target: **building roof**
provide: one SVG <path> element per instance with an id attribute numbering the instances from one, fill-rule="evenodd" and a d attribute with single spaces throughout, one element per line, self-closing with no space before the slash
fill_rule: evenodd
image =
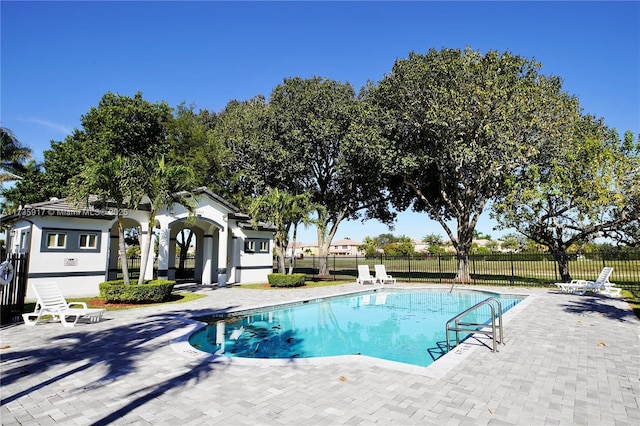
<path id="1" fill-rule="evenodd" d="M 79 208 L 73 205 L 65 198 L 61 199 L 53 198 L 47 201 L 29 204 L 21 207 L 18 211 L 2 217 L 2 222 L 7 223 L 22 219 L 29 216 L 64 216 L 82 218 L 90 218 L 108 220 L 114 219 L 116 215 L 114 210 L 115 204 L 106 203 L 108 205 L 97 209 L 98 196 L 90 195 L 88 202 L 88 208 Z M 239 220 L 238 225 L 244 229 L 253 229 L 250 216 L 240 212 L 238 208 L 217 194 L 204 187 L 200 187 L 190 192 L 195 196 L 205 195 L 212 200 L 218 203 L 230 211 L 229 218 Z M 150 199 L 144 195 L 136 210 L 150 210 Z M 258 222 L 258 230 L 265 230 L 274 231 L 275 227 L 264 222 Z"/>
<path id="2" fill-rule="evenodd" d="M 332 241 L 331 245 L 340 245 L 357 246 L 361 246 L 359 245 L 363 244 L 357 241 L 346 239 L 341 239 L 343 240 L 333 241 Z"/>
<path id="3" fill-rule="evenodd" d="M 22 206 L 15 212 L 2 217 L 2 222 L 10 222 L 34 216 L 64 216 L 82 218 L 89 218 L 110 220 L 116 217 L 115 212 L 109 209 L 109 207 L 103 208 L 96 208 L 95 204 L 98 198 L 92 195 L 89 199 L 89 207 L 85 208 L 79 208 L 69 203 L 66 198 L 61 199 L 53 198 L 48 201 L 33 203 Z"/>

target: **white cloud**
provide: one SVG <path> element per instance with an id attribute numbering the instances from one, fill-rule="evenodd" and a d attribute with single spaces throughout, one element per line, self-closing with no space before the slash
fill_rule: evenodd
<path id="1" fill-rule="evenodd" d="M 21 120 L 26 122 L 35 124 L 65 135 L 71 135 L 72 129 L 68 127 L 61 124 L 55 123 L 51 121 L 31 117 L 33 118 L 29 118 Z"/>

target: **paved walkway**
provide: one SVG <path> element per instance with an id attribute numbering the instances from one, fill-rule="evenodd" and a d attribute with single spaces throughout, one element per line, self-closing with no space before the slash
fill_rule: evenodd
<path id="1" fill-rule="evenodd" d="M 359 290 L 363 287 L 352 284 L 324 288 L 268 291 L 228 288 L 204 290 L 208 297 L 190 303 L 108 312 L 103 322 L 80 324 L 69 330 L 54 322 L 30 327 L 17 325 L 0 330 L 1 379 L 0 424 L 5 425 L 133 425 L 366 425 L 373 424 L 396 425 L 640 425 L 640 323 L 626 302 L 615 298 L 558 294 L 549 290 L 511 290 L 533 295 L 508 313 L 505 323 L 505 342 L 498 354 L 471 342 L 421 372 L 393 368 L 365 357 L 351 356 L 328 362 L 291 361 L 285 366 L 249 365 L 239 362 L 213 362 L 208 358 L 181 352 L 180 345 L 169 343 L 181 335 L 187 317 L 196 317 L 216 309 L 229 310 Z"/>

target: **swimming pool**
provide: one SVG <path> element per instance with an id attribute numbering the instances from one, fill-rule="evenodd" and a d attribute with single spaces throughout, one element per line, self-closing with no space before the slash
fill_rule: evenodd
<path id="1" fill-rule="evenodd" d="M 276 307 L 248 312 L 241 312 L 222 318 L 209 320 L 209 325 L 197 331 L 189 337 L 190 345 L 201 351 L 229 357 L 258 358 L 277 358 L 281 359 L 323 357 L 342 355 L 364 355 L 419 366 L 427 366 L 446 353 L 445 323 L 452 317 L 481 301 L 491 297 L 500 298 L 504 313 L 521 301 L 522 297 L 472 291 L 468 292 L 383 290 L 372 293 L 364 293 Z M 468 322 L 481 323 L 490 321 L 491 313 L 487 305 L 464 317 Z"/>

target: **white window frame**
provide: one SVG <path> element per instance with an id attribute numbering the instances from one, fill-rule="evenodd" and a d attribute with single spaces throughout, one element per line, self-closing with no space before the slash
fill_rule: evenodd
<path id="1" fill-rule="evenodd" d="M 47 246 L 48 249 L 57 249 L 62 250 L 66 249 L 67 237 L 67 232 L 47 232 L 46 236 Z M 52 240 L 53 236 L 53 245 L 51 244 Z M 62 242 L 62 245 L 59 243 Z"/>
<path id="2" fill-rule="evenodd" d="M 78 245 L 79 249 L 84 250 L 92 250 L 97 248 L 98 235 L 95 233 L 81 233 L 79 234 Z M 83 245 L 82 242 L 83 237 L 86 237 L 86 243 L 88 244 Z M 93 242 L 93 244 L 90 243 Z"/>

